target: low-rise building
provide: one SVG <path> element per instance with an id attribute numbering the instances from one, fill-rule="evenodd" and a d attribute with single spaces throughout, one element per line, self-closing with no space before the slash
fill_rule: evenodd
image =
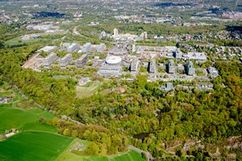
<path id="1" fill-rule="evenodd" d="M 46 46 L 42 48 L 37 51 L 38 52 L 44 52 L 49 53 L 54 52 L 57 48 L 57 46 Z"/>
<path id="2" fill-rule="evenodd" d="M 83 54 L 80 58 L 76 60 L 76 66 L 79 68 L 83 67 L 87 62 L 88 60 L 88 55 L 87 54 Z"/>
<path id="3" fill-rule="evenodd" d="M 192 60 L 203 61 L 201 62 L 207 61 L 207 57 L 205 53 L 201 52 L 188 52 L 187 54 L 183 54 L 183 56 L 181 56 L 185 59 Z"/>
<path id="4" fill-rule="evenodd" d="M 67 52 L 75 52 L 79 50 L 80 49 L 80 45 L 76 43 L 72 43 L 67 49 Z"/>
<path id="5" fill-rule="evenodd" d="M 83 45 L 81 51 L 82 53 L 86 53 L 91 51 L 92 49 L 92 44 L 91 43 L 87 43 Z"/>
<path id="6" fill-rule="evenodd" d="M 218 76 L 219 74 L 218 70 L 214 67 L 209 67 L 207 70 L 210 76 L 214 78 Z"/>
<path id="7" fill-rule="evenodd" d="M 64 43 L 61 45 L 61 49 L 68 52 L 75 52 L 79 50 L 80 49 L 80 45 L 76 43 Z"/>
<path id="8" fill-rule="evenodd" d="M 59 63 L 61 67 L 64 67 L 68 65 L 72 60 L 72 54 L 67 54 L 67 55 L 60 59 Z"/>
<path id="9" fill-rule="evenodd" d="M 48 67 L 55 62 L 58 58 L 57 54 L 56 53 L 52 53 L 48 55 L 43 61 L 43 65 L 44 67 Z"/>

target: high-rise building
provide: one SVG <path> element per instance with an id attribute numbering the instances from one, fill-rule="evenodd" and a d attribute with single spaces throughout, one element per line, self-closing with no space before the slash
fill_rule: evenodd
<path id="1" fill-rule="evenodd" d="M 119 32 L 117 28 L 114 28 L 113 33 L 114 31 L 114 37 L 118 37 L 119 36 Z"/>
<path id="2" fill-rule="evenodd" d="M 185 64 L 185 71 L 187 75 L 194 75 L 195 73 L 195 69 L 193 64 L 190 60 L 189 62 Z"/>
<path id="3" fill-rule="evenodd" d="M 174 74 L 176 69 L 175 66 L 174 61 L 172 60 L 170 60 L 167 65 L 166 67 L 167 71 L 167 73 L 172 74 Z"/>

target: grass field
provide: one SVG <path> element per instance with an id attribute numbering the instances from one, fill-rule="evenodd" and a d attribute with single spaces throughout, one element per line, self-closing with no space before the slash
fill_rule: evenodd
<path id="1" fill-rule="evenodd" d="M 9 130 L 14 128 L 22 130 L 35 130 L 48 131 L 55 132 L 56 130 L 55 128 L 44 124 L 41 124 L 39 121 L 40 118 L 44 118 L 48 120 L 49 119 L 53 118 L 53 116 L 49 113 L 36 108 L 28 110 L 25 110 L 17 108 L 12 108 L 11 106 L 7 105 L 0 105 L 0 134 L 5 132 L 5 130 Z"/>
<path id="2" fill-rule="evenodd" d="M 0 160 L 3 161 L 51 161 L 55 160 L 58 156 L 58 155 L 62 153 L 68 145 L 72 142 L 72 138 L 66 137 L 59 135 L 51 133 L 43 132 L 32 132 L 28 131 L 30 132 L 23 132 L 16 135 L 2 142 L 0 142 Z"/>
<path id="3" fill-rule="evenodd" d="M 75 139 L 69 146 L 55 161 L 147 161 L 143 158 L 142 158 L 141 154 L 133 150 L 129 150 L 128 152 L 118 154 L 118 155 L 109 156 L 105 157 L 99 156 L 86 156 L 78 155 L 74 153 L 71 152 L 71 151 L 76 144 L 76 143 L 80 142 L 78 143 L 86 144 L 85 142 L 78 140 L 80 139 Z"/>

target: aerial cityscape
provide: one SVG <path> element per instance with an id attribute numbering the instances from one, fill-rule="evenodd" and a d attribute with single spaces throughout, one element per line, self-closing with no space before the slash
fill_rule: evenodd
<path id="1" fill-rule="evenodd" d="M 0 161 L 162 161 L 172 160 L 193 161 L 214 160 L 237 161 L 242 160 L 242 0 L 236 0 L 116 0 L 0 0 Z"/>

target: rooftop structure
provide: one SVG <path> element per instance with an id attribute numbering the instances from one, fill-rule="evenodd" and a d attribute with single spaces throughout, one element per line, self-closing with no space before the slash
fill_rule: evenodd
<path id="1" fill-rule="evenodd" d="M 175 65 L 173 60 L 169 60 L 169 61 L 166 66 L 167 73 L 172 74 L 174 74 L 176 70 Z"/>
<path id="2" fill-rule="evenodd" d="M 43 66 L 48 67 L 58 59 L 58 57 L 56 53 L 52 53 L 50 54 L 45 58 L 43 62 Z"/>
<path id="3" fill-rule="evenodd" d="M 113 65 L 120 64 L 122 60 L 121 57 L 117 56 L 108 56 L 105 61 L 106 64 Z"/>
<path id="4" fill-rule="evenodd" d="M 187 75 L 191 75 L 190 76 L 195 74 L 195 69 L 193 63 L 190 61 L 186 63 L 185 66 L 185 71 Z"/>
<path id="5" fill-rule="evenodd" d="M 64 67 L 68 65 L 72 60 L 72 54 L 67 54 L 66 56 L 60 59 L 59 63 L 61 67 Z"/>

